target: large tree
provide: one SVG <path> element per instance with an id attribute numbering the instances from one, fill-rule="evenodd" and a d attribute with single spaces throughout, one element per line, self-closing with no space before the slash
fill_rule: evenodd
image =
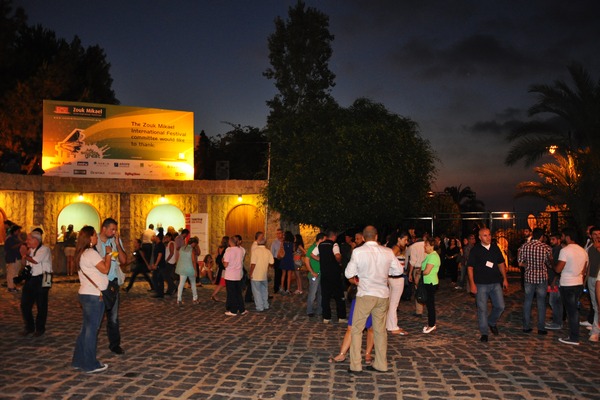
<path id="1" fill-rule="evenodd" d="M 54 32 L 39 26 L 27 26 L 25 12 L 19 8 L 13 14 L 10 1 L 0 0 L 0 18 L 2 22 L 0 32 L 0 71 L 2 75 L 0 86 L 0 149 L 4 152 L 24 152 L 31 155 L 41 155 L 42 133 L 42 105 L 44 99 L 119 104 L 111 87 L 110 65 L 106 60 L 105 52 L 98 46 L 84 47 L 77 36 L 70 42 L 56 37 Z"/>
<path id="2" fill-rule="evenodd" d="M 452 186 L 444 188 L 444 193 L 451 197 L 453 201 L 461 212 L 471 212 L 484 211 L 485 207 L 484 203 L 476 198 L 476 193 L 468 186 L 463 188 L 462 184 L 458 186 Z"/>
<path id="3" fill-rule="evenodd" d="M 362 98 L 346 109 L 340 108 L 330 94 L 336 77 L 329 69 L 329 60 L 332 54 L 328 17 L 314 8 L 308 8 L 300 1 L 290 9 L 287 21 L 277 17 L 274 32 L 269 38 L 271 68 L 264 73 L 266 77 L 274 80 L 278 93 L 267 103 L 271 109 L 268 119 L 268 137 L 271 144 L 271 176 L 266 190 L 269 206 L 280 213 L 285 220 L 328 228 L 341 229 L 368 224 L 395 226 L 405 215 L 417 212 L 429 189 L 434 170 L 434 156 L 429 143 L 420 136 L 417 125 L 414 121 L 389 112 L 383 105 Z"/>
<path id="4" fill-rule="evenodd" d="M 506 158 L 506 165 L 513 165 L 523 159 L 528 167 L 550 151 L 554 153 L 556 164 L 546 164 L 536 170 L 544 180 L 536 190 L 531 191 L 531 182 L 520 184 L 521 195 L 533 195 L 537 192 L 544 193 L 543 197 L 558 204 L 565 204 L 574 215 L 577 227 L 581 232 L 587 223 L 598 222 L 598 209 L 600 205 L 600 189 L 598 185 L 600 178 L 600 81 L 595 82 L 587 71 L 579 64 L 573 63 L 569 67 L 573 87 L 561 80 L 556 80 L 552 85 L 540 84 L 531 86 L 530 92 L 538 94 L 538 100 L 529 110 L 530 116 L 552 116 L 545 120 L 538 120 L 525 123 L 509 135 L 508 140 L 515 143 Z M 566 167 L 571 164 L 576 170 L 578 191 L 574 194 L 565 180 L 555 180 L 549 185 L 544 171 L 549 172 Z M 561 175 L 568 176 L 571 171 L 565 170 Z"/>

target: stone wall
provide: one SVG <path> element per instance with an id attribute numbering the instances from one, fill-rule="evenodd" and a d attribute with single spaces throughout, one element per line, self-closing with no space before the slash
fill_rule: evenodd
<path id="1" fill-rule="evenodd" d="M 275 231 L 279 225 L 279 215 L 268 211 L 262 204 L 260 195 L 266 182 L 233 180 L 217 181 L 130 180 L 116 179 L 64 178 L 60 177 L 34 176 L 0 173 L 0 207 L 9 219 L 29 229 L 34 226 L 42 226 L 45 232 L 44 243 L 52 247 L 56 244 L 58 215 L 67 205 L 80 201 L 78 195 L 83 194 L 85 201 L 97 210 L 101 220 L 109 216 L 117 219 L 121 236 L 129 250 L 133 239 L 139 237 L 144 229 L 147 215 L 155 206 L 162 204 L 161 195 L 165 196 L 169 204 L 176 206 L 184 213 L 201 213 L 205 212 L 209 214 L 209 248 L 215 250 L 224 231 L 225 221 L 229 212 L 240 203 L 236 199 L 242 194 L 245 203 L 254 205 L 267 215 L 266 232 L 269 238 L 274 237 Z"/>

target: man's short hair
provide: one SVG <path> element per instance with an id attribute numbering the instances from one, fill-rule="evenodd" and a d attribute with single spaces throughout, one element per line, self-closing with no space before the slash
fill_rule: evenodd
<path id="1" fill-rule="evenodd" d="M 574 230 L 570 228 L 566 228 L 562 230 L 562 234 L 566 237 L 568 237 L 573 241 L 577 240 L 576 239 L 576 235 Z"/>
<path id="2" fill-rule="evenodd" d="M 600 231 L 600 226 L 594 226 L 589 229 L 590 235 L 594 232 L 599 231 Z"/>
<path id="3" fill-rule="evenodd" d="M 191 232 L 187 229 L 183 229 L 181 232 L 181 235 L 189 234 Z"/>
<path id="4" fill-rule="evenodd" d="M 39 232 L 34 230 L 30 234 L 30 236 L 38 241 L 38 243 L 42 243 L 42 236 Z"/>
<path id="5" fill-rule="evenodd" d="M 377 236 L 377 229 L 373 226 L 368 226 L 364 228 L 363 232 L 363 236 L 365 240 L 375 240 Z"/>
<path id="6" fill-rule="evenodd" d="M 333 230 L 327 230 L 326 233 L 326 237 L 329 238 L 335 236 L 337 236 L 337 232 Z"/>
<path id="7" fill-rule="evenodd" d="M 106 218 L 103 222 L 101 227 L 103 228 L 107 228 L 111 225 L 118 225 L 117 221 L 115 219 L 111 218 Z"/>
<path id="8" fill-rule="evenodd" d="M 535 228 L 532 232 L 532 239 L 539 240 L 545 233 L 545 231 L 541 228 Z"/>
<path id="9" fill-rule="evenodd" d="M 322 240 L 323 239 L 326 237 L 325 233 L 321 232 L 319 232 L 316 237 L 316 241 Z"/>
<path id="10" fill-rule="evenodd" d="M 257 244 L 260 245 L 265 245 L 266 243 L 266 237 L 263 235 L 262 237 L 255 239 L 257 240 Z"/>
<path id="11" fill-rule="evenodd" d="M 263 232 L 261 231 L 259 231 L 255 233 L 255 240 L 258 240 L 259 236 L 263 234 Z"/>

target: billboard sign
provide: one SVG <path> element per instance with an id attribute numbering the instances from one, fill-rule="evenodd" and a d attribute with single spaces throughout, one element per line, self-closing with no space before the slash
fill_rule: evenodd
<path id="1" fill-rule="evenodd" d="M 194 145 L 193 112 L 99 104 L 44 100 L 43 108 L 43 151 L 42 166 L 46 175 L 55 176 L 93 178 L 154 179 L 194 180 Z"/>

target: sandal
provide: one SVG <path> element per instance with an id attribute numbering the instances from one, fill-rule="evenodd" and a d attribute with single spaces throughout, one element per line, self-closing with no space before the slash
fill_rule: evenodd
<path id="1" fill-rule="evenodd" d="M 220 300 L 219 300 L 213 296 L 211 296 L 211 300 L 213 300 L 215 302 L 220 302 Z"/>
<path id="2" fill-rule="evenodd" d="M 372 365 L 373 361 L 373 359 L 370 353 L 366 353 L 365 356 L 365 364 L 368 366 Z"/>
<path id="3" fill-rule="evenodd" d="M 340 363 L 345 361 L 346 359 L 345 353 L 338 353 L 340 354 L 334 357 L 330 357 L 328 360 L 329 363 Z M 341 360 L 340 358 L 341 356 Z"/>

